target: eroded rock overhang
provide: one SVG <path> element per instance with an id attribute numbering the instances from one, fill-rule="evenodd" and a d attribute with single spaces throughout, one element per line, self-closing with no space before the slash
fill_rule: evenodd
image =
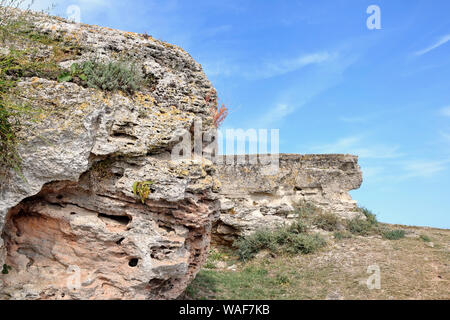
<path id="1" fill-rule="evenodd" d="M 154 78 L 152 87 L 143 87 L 132 95 L 83 87 L 71 82 L 59 83 L 53 79 L 37 77 L 23 77 L 18 81 L 14 100 L 31 104 L 39 113 L 38 120 L 27 123 L 26 130 L 19 132 L 20 140 L 18 151 L 22 160 L 20 174 L 12 171 L 0 178 L 0 266 L 4 264 L 11 268 L 0 280 L 0 297 L 7 299 L 159 299 L 176 298 L 193 278 L 207 256 L 212 222 L 218 217 L 217 200 L 218 183 L 214 178 L 214 166 L 205 159 L 171 161 L 170 151 L 184 133 L 192 128 L 194 121 L 203 121 L 202 133 L 211 129 L 211 117 L 204 98 L 213 88 L 200 66 L 184 50 L 146 36 L 95 26 L 82 25 L 36 13 L 27 18 L 32 31 L 77 47 L 76 59 L 60 61 L 60 67 L 69 68 L 72 63 L 86 61 L 94 57 L 108 61 L 121 58 L 136 62 L 144 77 Z M 151 192 L 143 202 L 133 191 L 133 183 L 151 181 Z M 45 59 L 56 51 L 48 44 L 33 44 L 38 59 Z M 13 44 L 17 50 L 25 50 L 31 44 L 22 39 Z M 2 55 L 9 50 L 3 47 Z M 77 272 L 80 281 L 77 287 Z"/>
<path id="2" fill-rule="evenodd" d="M 293 211 L 295 204 L 306 201 L 346 219 L 361 216 L 356 203 L 350 196 L 349 191 L 359 188 L 362 182 L 362 175 L 357 156 L 340 154 L 320 154 L 314 155 L 280 154 L 278 168 L 275 174 L 267 174 L 268 164 L 264 165 L 259 162 L 252 164 L 247 159 L 244 164 L 238 164 L 237 157 L 232 165 L 223 163 L 217 166 L 218 176 L 222 186 L 220 198 L 221 208 L 220 220 L 214 226 L 213 234 L 216 242 L 232 242 L 237 237 L 251 233 L 258 229 L 276 227 L 293 221 L 297 217 Z"/>

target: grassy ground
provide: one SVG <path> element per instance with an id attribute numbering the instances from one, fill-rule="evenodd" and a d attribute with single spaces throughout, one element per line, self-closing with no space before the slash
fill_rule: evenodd
<path id="1" fill-rule="evenodd" d="M 338 240 L 334 238 L 331 232 L 327 237 L 327 246 L 311 254 L 290 255 L 286 254 L 276 254 L 266 251 L 261 252 L 254 258 L 244 263 L 239 260 L 235 252 L 227 248 L 213 248 L 205 268 L 201 271 L 185 292 L 184 298 L 189 299 L 450 299 L 450 230 L 400 226 L 396 225 L 389 228 L 406 230 L 406 237 L 396 240 L 389 240 L 378 235 L 366 236 L 354 236 Z M 371 273 L 367 272 L 370 265 L 379 265 L 381 278 L 381 288 L 369 290 L 366 283 Z"/>

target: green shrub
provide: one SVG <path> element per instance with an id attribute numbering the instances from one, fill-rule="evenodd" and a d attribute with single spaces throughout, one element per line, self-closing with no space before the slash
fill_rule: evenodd
<path id="1" fill-rule="evenodd" d="M 305 226 L 302 222 L 299 221 L 289 226 L 285 226 L 272 230 L 265 229 L 257 231 L 249 236 L 243 237 L 234 242 L 234 246 L 237 247 L 237 252 L 241 260 L 248 260 L 254 257 L 256 253 L 262 250 L 268 250 L 274 252 L 281 252 L 293 254 L 297 254 L 301 253 L 306 254 L 311 253 L 322 247 L 326 244 L 325 240 L 317 234 L 307 234 Z"/>
<path id="2" fill-rule="evenodd" d="M 364 214 L 368 222 L 372 225 L 376 225 L 378 222 L 376 218 L 376 215 L 373 213 L 368 209 L 364 207 L 359 207 L 360 212 Z"/>
<path id="3" fill-rule="evenodd" d="M 21 170 L 20 169 L 21 159 L 18 153 L 17 148 L 17 139 L 15 129 L 16 125 L 16 121 L 10 119 L 14 118 L 15 114 L 0 101 L 0 168 L 12 168 L 17 171 Z"/>
<path id="4" fill-rule="evenodd" d="M 320 235 L 316 234 L 299 234 L 289 239 L 289 241 L 285 244 L 284 251 L 294 254 L 302 253 L 303 254 L 307 254 L 315 252 L 316 250 L 324 246 L 325 246 L 326 242 Z"/>
<path id="5" fill-rule="evenodd" d="M 52 80 L 56 80 L 61 70 L 53 56 L 43 59 L 36 59 L 35 53 L 35 49 L 30 48 L 22 50 L 17 50 L 10 46 L 7 54 L 0 54 L 0 174 L 2 178 L 8 173 L 11 168 L 23 178 L 21 171 L 21 159 L 17 149 L 19 141 L 19 132 L 25 130 L 31 130 L 30 122 L 36 122 L 38 119 L 37 115 L 42 111 L 33 103 L 25 104 L 15 99 L 17 82 L 24 78 L 37 77 Z M 6 2 L 0 0 L 0 34 L 3 33 L 12 38 L 20 38 L 21 41 L 26 38 L 32 42 L 40 42 L 49 45 L 54 45 L 58 42 L 52 39 L 48 36 L 35 31 L 26 31 L 22 28 L 29 26 L 26 20 L 27 11 L 18 12 L 1 6 L 5 2 L 13 8 L 20 2 L 23 6 L 24 1 L 10 0 Z"/>
<path id="6" fill-rule="evenodd" d="M 380 228 L 375 214 L 374 214 L 368 209 L 364 207 L 359 207 L 358 210 L 363 213 L 366 219 L 361 218 L 357 217 L 347 221 L 347 228 L 351 233 L 361 235 L 367 235 L 372 232 L 373 233 L 381 233 Z"/>
<path id="7" fill-rule="evenodd" d="M 33 4 L 34 0 L 0 0 L 0 41 L 4 42 L 9 35 L 14 32 L 17 26 L 25 21 L 26 17 L 30 12 L 30 9 Z M 19 7 L 26 10 L 20 11 L 15 10 Z"/>
<path id="8" fill-rule="evenodd" d="M 210 249 L 209 253 L 208 254 L 207 260 L 204 266 L 206 268 L 210 269 L 214 269 L 217 267 L 216 264 L 218 261 L 222 261 L 226 259 L 226 255 L 223 253 L 215 249 Z"/>
<path id="9" fill-rule="evenodd" d="M 297 219 L 296 221 L 290 224 L 287 228 L 287 230 L 291 233 L 303 233 L 307 232 L 307 225 L 301 219 Z"/>
<path id="10" fill-rule="evenodd" d="M 312 220 L 313 224 L 317 226 L 319 228 L 328 231 L 333 231 L 337 229 L 339 223 L 339 219 L 336 215 L 331 213 L 325 212 L 326 213 L 321 213 L 313 217 Z"/>
<path id="11" fill-rule="evenodd" d="M 420 235 L 420 239 L 424 241 L 425 242 L 430 242 L 432 241 L 430 237 L 426 235 Z"/>
<path id="12" fill-rule="evenodd" d="M 15 50 L 11 49 L 8 55 L 0 55 L 0 89 L 3 93 L 15 87 L 18 80 L 25 77 L 37 77 L 52 80 L 56 80 L 58 75 L 61 71 L 60 67 L 53 61 L 43 61 L 35 60 L 29 50 Z"/>
<path id="13" fill-rule="evenodd" d="M 367 220 L 366 220 L 359 218 L 353 218 L 347 222 L 347 228 L 351 233 L 361 235 L 368 235 L 372 228 L 372 224 Z"/>
<path id="14" fill-rule="evenodd" d="M 305 221 L 309 221 L 316 215 L 322 213 L 322 211 L 313 204 L 310 202 L 301 201 L 295 205 L 295 212 L 298 216 L 298 218 L 303 220 Z"/>
<path id="15" fill-rule="evenodd" d="M 268 230 L 259 230 L 254 233 L 248 236 L 239 239 L 235 241 L 233 245 L 237 248 L 237 252 L 241 260 L 248 260 L 254 257 L 260 250 L 267 249 L 274 251 L 276 250 L 276 245 L 273 241 L 272 231 Z"/>
<path id="16" fill-rule="evenodd" d="M 96 60 L 92 60 L 79 64 L 75 63 L 71 66 L 70 71 L 63 71 L 58 77 L 58 81 L 61 82 L 73 81 L 92 88 L 108 91 L 120 90 L 127 93 L 132 94 L 140 87 L 143 82 L 142 76 L 134 64 L 130 64 L 122 61 L 103 63 Z"/>
<path id="17" fill-rule="evenodd" d="M 30 107 L 14 103 L 10 98 L 19 78 L 25 75 L 27 71 L 34 74 L 35 71 L 39 69 L 39 65 L 24 58 L 24 52 L 12 50 L 8 55 L 0 55 L 0 168 L 3 174 L 5 169 L 13 168 L 18 174 L 20 171 L 21 159 L 17 149 L 18 141 L 17 132 L 21 130 L 25 125 L 25 118 L 32 119 L 33 112 Z"/>
<path id="18" fill-rule="evenodd" d="M 208 256 L 208 258 L 212 260 L 213 261 L 217 261 L 224 260 L 226 258 L 225 254 L 215 249 L 210 249 Z"/>
<path id="19" fill-rule="evenodd" d="M 295 205 L 295 212 L 300 220 L 303 221 L 309 225 L 314 225 L 319 228 L 328 231 L 333 231 L 337 229 L 340 221 L 338 217 L 334 214 L 330 212 L 325 211 L 317 206 L 310 202 L 301 201 Z"/>
<path id="20" fill-rule="evenodd" d="M 352 237 L 352 234 L 350 232 L 346 231 L 338 231 L 334 233 L 334 238 L 338 240 L 347 239 Z"/>
<path id="21" fill-rule="evenodd" d="M 387 230 L 383 232 L 383 237 L 390 240 L 398 240 L 405 237 L 405 231 L 400 229 L 395 229 L 397 230 Z"/>

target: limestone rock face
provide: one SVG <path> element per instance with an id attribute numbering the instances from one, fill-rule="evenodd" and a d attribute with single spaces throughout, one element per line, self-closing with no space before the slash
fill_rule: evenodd
<path id="1" fill-rule="evenodd" d="M 311 201 L 346 218 L 358 215 L 355 203 L 347 192 L 359 187 L 362 179 L 356 156 L 346 155 L 281 155 L 279 172 L 270 176 L 261 165 L 215 165 L 203 157 L 173 160 L 170 153 L 187 131 L 194 131 L 194 124 L 201 124 L 201 133 L 210 133 L 213 128 L 211 115 L 205 99 L 214 89 L 199 65 L 184 50 L 146 36 L 95 26 L 77 24 L 40 14 L 27 16 L 29 27 L 20 39 L 8 39 L 0 54 L 8 55 L 13 47 L 41 63 L 48 63 L 47 58 L 57 56 L 57 68 L 69 70 L 73 63 L 80 63 L 95 58 L 105 62 L 118 60 L 133 61 L 147 83 L 131 95 L 119 91 L 107 92 L 74 82 L 59 82 L 53 77 L 23 75 L 15 85 L 14 98 L 17 102 L 29 105 L 39 114 L 37 119 L 22 119 L 26 125 L 16 133 L 19 139 L 18 152 L 22 160 L 20 172 L 0 170 L 0 265 L 6 273 L 0 275 L 0 299 L 170 299 L 178 297 L 194 277 L 206 259 L 212 232 L 216 239 L 227 242 L 262 227 L 270 227 L 292 221 L 293 204 L 300 200 Z M 142 198 L 134 192 L 138 183 L 146 183 L 148 195 Z"/>
<path id="2" fill-rule="evenodd" d="M 76 42 L 79 51 L 76 59 L 58 63 L 68 69 L 72 63 L 86 61 L 95 55 L 107 61 L 121 58 L 136 62 L 144 77 L 149 76 L 154 80 L 151 87 L 146 86 L 131 96 L 116 92 L 108 93 L 69 82 L 63 83 L 38 77 L 22 78 L 18 84 L 16 99 L 30 103 L 41 110 L 39 121 L 30 122 L 22 133 L 18 150 L 22 160 L 21 175 L 11 172 L 0 177 L 0 265 L 11 267 L 8 273 L 0 276 L 0 299 L 157 299 L 176 298 L 193 278 L 206 258 L 213 221 L 218 217 L 217 184 L 212 163 L 204 159 L 171 161 L 170 151 L 185 129 L 190 130 L 194 121 L 203 120 L 203 132 L 210 129 L 211 119 L 204 98 L 213 87 L 199 65 L 182 49 L 145 36 L 94 26 L 76 24 L 60 19 L 37 14 L 28 18 L 34 30 L 53 39 Z M 143 201 L 133 193 L 133 183 L 151 181 L 148 199 Z M 45 56 L 54 51 L 50 45 L 41 44 L 36 48 L 37 56 Z"/>
<path id="3" fill-rule="evenodd" d="M 292 222 L 297 217 L 293 213 L 295 203 L 303 201 L 310 202 L 323 209 L 333 213 L 345 219 L 361 216 L 357 209 L 356 201 L 352 200 L 348 191 L 359 188 L 362 182 L 362 174 L 357 161 L 357 156 L 347 155 L 308 155 L 280 154 L 279 169 L 276 174 L 267 175 L 266 166 L 259 164 L 237 164 L 237 160 L 234 165 L 221 164 L 217 166 L 218 174 L 222 187 L 220 199 L 220 207 L 221 213 L 219 221 L 215 224 L 213 235 L 217 242 L 231 242 L 238 236 L 249 234 L 260 228 L 269 228 Z"/>

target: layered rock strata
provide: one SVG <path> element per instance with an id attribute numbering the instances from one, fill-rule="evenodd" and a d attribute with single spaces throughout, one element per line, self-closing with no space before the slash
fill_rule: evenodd
<path id="1" fill-rule="evenodd" d="M 14 98 L 16 102 L 31 105 L 39 116 L 31 121 L 24 119 L 25 126 L 17 134 L 20 139 L 18 153 L 22 159 L 20 173 L 3 169 L 0 184 L 0 265 L 6 273 L 0 276 L 0 299 L 163 299 L 176 298 L 193 278 L 206 258 L 209 246 L 211 227 L 218 214 L 217 195 L 219 184 L 214 178 L 214 167 L 207 159 L 171 160 L 170 151 L 185 132 L 191 130 L 195 121 L 203 121 L 202 133 L 210 130 L 212 121 L 204 97 L 214 89 L 199 65 L 184 50 L 146 36 L 95 26 L 82 25 L 39 14 L 27 16 L 29 27 L 23 38 L 9 39 L 1 54 L 8 54 L 12 48 L 34 55 L 35 61 L 44 61 L 55 54 L 61 55 L 60 48 L 76 48 L 77 54 L 58 62 L 60 68 L 69 69 L 71 65 L 95 58 L 105 62 L 122 60 L 134 62 L 143 79 L 152 79 L 131 95 L 119 91 L 107 92 L 70 82 L 59 83 L 54 79 L 37 76 L 21 78 L 16 85 Z M 132 191 L 136 183 L 148 186 L 142 197 Z"/>
<path id="2" fill-rule="evenodd" d="M 213 234 L 217 242 L 231 242 L 238 236 L 249 234 L 260 228 L 271 228 L 292 222 L 297 216 L 295 212 L 295 205 L 302 202 L 310 202 L 322 209 L 333 213 L 345 219 L 349 219 L 361 215 L 357 208 L 356 201 L 352 200 L 349 191 L 359 188 L 362 182 L 362 173 L 357 162 L 357 156 L 349 155 L 330 154 L 314 155 L 280 154 L 278 171 L 274 174 L 267 174 L 267 166 L 260 163 L 250 164 L 248 160 L 243 164 L 238 164 L 237 157 L 232 165 L 222 164 L 217 166 L 219 179 L 222 185 L 220 198 L 221 208 L 220 220 L 215 224 Z"/>

